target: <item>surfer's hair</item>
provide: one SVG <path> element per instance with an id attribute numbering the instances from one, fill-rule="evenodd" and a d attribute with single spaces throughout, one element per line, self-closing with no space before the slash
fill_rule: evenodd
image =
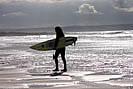
<path id="1" fill-rule="evenodd" d="M 55 31 L 58 32 L 62 32 L 62 28 L 58 26 L 56 28 L 55 26 Z"/>

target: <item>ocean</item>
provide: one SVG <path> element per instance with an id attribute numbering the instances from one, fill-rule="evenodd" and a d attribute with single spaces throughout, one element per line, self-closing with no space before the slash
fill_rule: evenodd
<path id="1" fill-rule="evenodd" d="M 105 79 L 107 81 L 99 80 L 96 81 L 100 82 L 106 82 L 106 84 L 116 85 L 123 86 L 133 86 L 133 82 L 120 84 L 121 83 L 111 83 L 112 81 L 129 80 L 133 81 L 133 31 L 131 30 L 120 30 L 116 31 L 102 31 L 80 32 L 65 32 L 65 36 L 73 36 L 78 38 L 78 39 L 75 46 L 74 45 L 66 47 L 66 57 L 67 63 L 68 73 L 75 72 L 75 71 L 79 73 L 91 71 L 101 75 L 122 75 L 117 78 L 118 77 L 112 77 Z M 38 51 L 30 49 L 29 47 L 40 42 L 55 38 L 55 34 L 47 34 L 43 35 L 39 35 L 13 36 L 0 36 L 0 80 L 2 83 L 2 74 L 6 74 L 29 73 L 34 73 L 38 74 L 43 73 L 49 73 L 53 70 L 55 66 L 53 58 L 52 58 L 55 51 L 54 50 L 48 51 Z M 15 81 L 22 80 L 26 78 L 21 76 L 17 77 L 13 77 L 9 75 L 8 77 L 9 78 L 5 77 L 7 80 L 8 78 L 13 81 L 16 79 Z M 60 56 L 59 59 L 59 68 L 61 69 L 63 68 L 63 64 Z M 9 87 L 16 88 L 16 86 L 14 85 L 10 85 L 9 83 Z M 0 88 L 9 88 L 6 86 L 2 85 Z M 31 83 L 30 85 L 27 85 L 29 89 L 29 87 L 34 87 Z M 83 76 L 84 82 L 88 77 Z M 35 87 L 45 87 L 48 88 L 45 86 L 38 86 L 36 85 Z M 22 88 L 20 83 L 21 86 L 17 85 L 17 88 Z M 91 80 L 89 77 L 88 81 Z"/>

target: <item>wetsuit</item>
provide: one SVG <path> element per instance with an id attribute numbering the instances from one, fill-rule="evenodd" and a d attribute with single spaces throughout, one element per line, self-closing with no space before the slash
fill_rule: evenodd
<path id="1" fill-rule="evenodd" d="M 58 57 L 60 53 L 61 55 L 61 57 L 63 61 L 64 65 L 64 70 L 61 70 L 65 72 L 67 71 L 66 63 L 65 54 L 65 47 L 58 49 L 56 49 L 57 46 L 60 38 L 63 37 L 64 37 L 64 32 L 63 34 L 62 30 L 58 30 L 57 32 L 56 30 L 56 39 L 54 47 L 56 50 L 54 58 L 55 59 L 56 69 L 53 71 L 58 71 L 59 70 L 58 63 Z"/>

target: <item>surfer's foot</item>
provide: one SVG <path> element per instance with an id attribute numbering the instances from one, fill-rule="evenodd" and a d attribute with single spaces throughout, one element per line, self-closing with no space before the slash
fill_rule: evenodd
<path id="1" fill-rule="evenodd" d="M 59 69 L 55 69 L 52 71 L 59 71 Z"/>
<path id="2" fill-rule="evenodd" d="M 63 72 L 67 72 L 67 69 L 62 69 L 64 70 L 60 70 Z"/>

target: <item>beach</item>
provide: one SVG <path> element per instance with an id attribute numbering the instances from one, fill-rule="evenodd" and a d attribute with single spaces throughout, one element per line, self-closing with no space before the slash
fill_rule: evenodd
<path id="1" fill-rule="evenodd" d="M 55 38 L 55 34 L 35 35 L 25 35 L 20 36 L 16 35 L 6 36 L 0 36 L 0 88 L 3 89 L 15 88 L 21 89 L 25 88 L 32 89 L 49 89 L 47 88 L 54 89 L 97 89 L 133 89 L 133 59 L 132 61 L 133 55 L 133 32 L 132 30 L 126 31 L 119 30 L 117 31 L 103 31 L 81 32 L 65 32 L 66 36 L 71 36 L 78 37 L 78 39 L 76 43 L 76 46 L 73 45 L 66 48 L 66 55 L 68 71 L 60 75 L 56 76 L 51 76 L 53 70 L 55 66 L 54 61 L 52 57 L 54 51 L 38 51 L 30 49 L 29 47 L 40 42 Z M 59 59 L 59 68 L 61 69 L 63 68 L 63 64 L 60 56 Z"/>

